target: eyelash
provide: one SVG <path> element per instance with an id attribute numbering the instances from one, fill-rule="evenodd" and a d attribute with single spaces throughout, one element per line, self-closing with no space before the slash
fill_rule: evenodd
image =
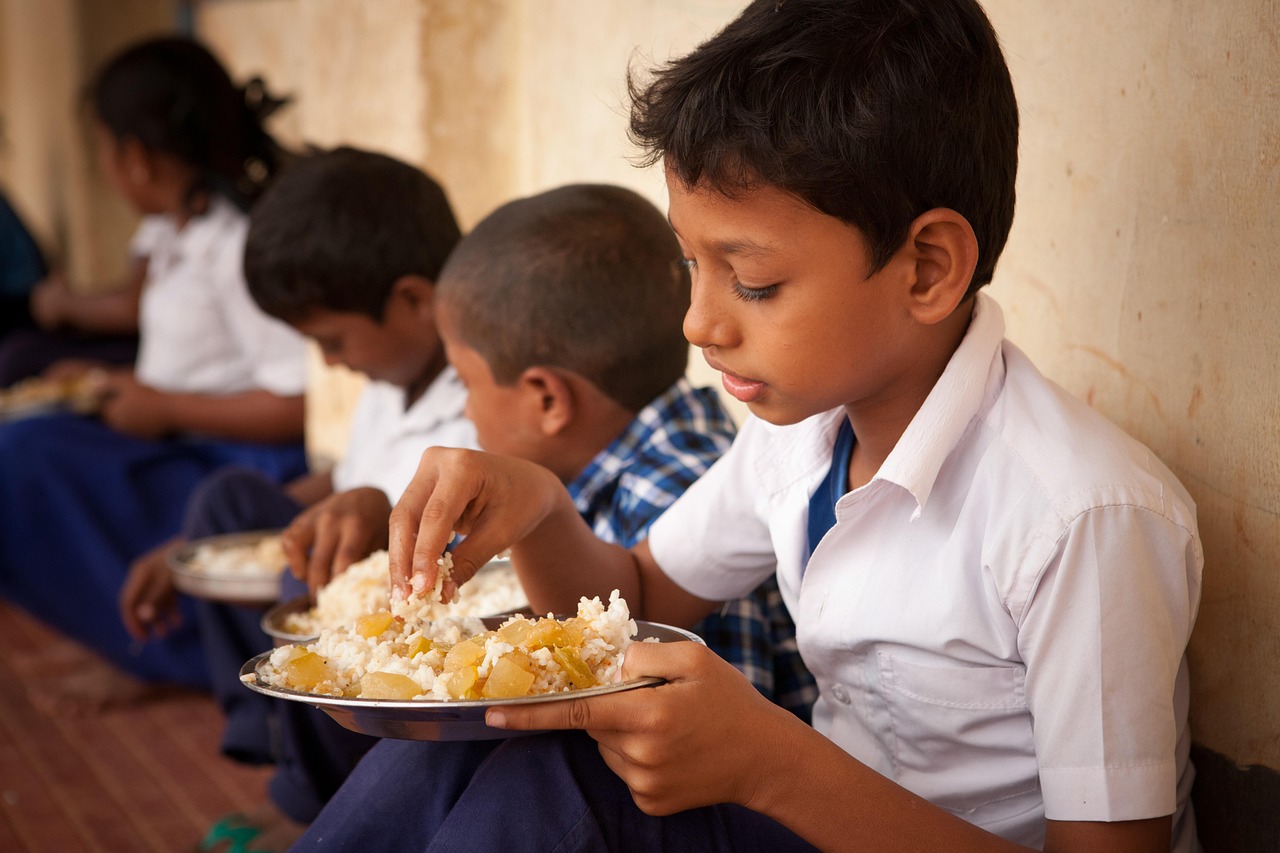
<path id="1" fill-rule="evenodd" d="M 751 302 L 766 300 L 774 295 L 778 288 L 777 284 L 756 288 L 748 288 L 736 280 L 731 284 L 734 297 L 744 301 Z M 692 274 L 697 268 L 697 260 L 690 258 L 682 258 L 680 262 L 684 268 Z"/>

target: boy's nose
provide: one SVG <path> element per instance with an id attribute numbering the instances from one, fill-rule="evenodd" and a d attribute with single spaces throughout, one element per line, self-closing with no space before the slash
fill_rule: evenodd
<path id="1" fill-rule="evenodd" d="M 683 331 L 686 338 L 692 345 L 701 348 L 726 345 L 723 313 L 716 308 L 713 300 L 708 292 L 709 288 L 694 283 L 691 290 L 691 301 L 683 322 Z"/>

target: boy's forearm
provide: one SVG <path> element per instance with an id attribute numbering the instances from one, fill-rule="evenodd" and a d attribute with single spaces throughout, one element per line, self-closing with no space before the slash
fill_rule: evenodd
<path id="1" fill-rule="evenodd" d="M 283 443 L 300 441 L 303 436 L 305 409 L 303 396 L 282 397 L 260 390 L 225 396 L 190 394 L 166 394 L 167 419 L 172 431 L 193 433 L 219 438 L 254 442 Z"/>
<path id="2" fill-rule="evenodd" d="M 531 534 L 512 547 L 512 558 L 535 613 L 574 613 L 580 596 L 598 596 L 606 602 L 611 591 L 617 589 L 630 602 L 638 600 L 639 587 L 636 566 L 630 552 L 618 545 L 607 543 L 597 537 L 586 524 L 565 491 L 554 509 Z"/>
<path id="3" fill-rule="evenodd" d="M 306 474 L 291 481 L 285 486 L 285 491 L 290 498 L 305 507 L 309 507 L 330 496 L 334 493 L 332 471 L 328 470 Z"/>
<path id="4" fill-rule="evenodd" d="M 758 741 L 765 746 L 759 761 L 759 783 L 753 796 L 742 804 L 772 818 L 824 851 L 881 851 L 1008 851 L 1028 849 L 997 837 L 945 811 L 887 779 L 850 756 L 836 744 L 789 715 L 781 714 L 777 731 L 762 734 Z"/>

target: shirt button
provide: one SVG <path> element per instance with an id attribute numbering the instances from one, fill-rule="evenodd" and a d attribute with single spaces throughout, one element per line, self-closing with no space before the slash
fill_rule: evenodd
<path id="1" fill-rule="evenodd" d="M 832 695 L 839 703 L 846 705 L 850 705 L 850 698 L 847 690 L 843 685 L 837 684 L 832 689 Z"/>

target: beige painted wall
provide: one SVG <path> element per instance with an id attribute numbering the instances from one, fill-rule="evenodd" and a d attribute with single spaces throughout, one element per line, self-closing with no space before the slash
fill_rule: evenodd
<path id="1" fill-rule="evenodd" d="M 1017 221 L 992 291 L 1006 307 L 1011 336 L 1053 377 L 1152 446 L 1182 478 L 1198 501 L 1207 562 L 1199 625 L 1192 645 L 1194 732 L 1199 741 L 1244 763 L 1280 764 L 1280 482 L 1280 386 L 1276 341 L 1280 328 L 1280 251 L 1272 238 L 1280 145 L 1280 7 L 1272 0 L 1221 0 L 1215 3 L 986 0 L 1004 43 L 1021 102 L 1023 133 Z M 629 63 L 681 54 L 732 17 L 738 0 L 596 0 L 219 0 L 201 4 L 197 27 L 241 77 L 262 71 L 276 89 L 295 92 L 298 103 L 278 124 L 287 137 L 329 145 L 342 141 L 396 153 L 431 170 L 446 184 L 466 227 L 503 200 L 569 181 L 611 181 L 630 186 L 665 204 L 658 174 L 633 169 L 627 161 L 623 76 Z M 0 0 L 4 57 L 0 86 L 8 94 L 48 82 L 12 70 L 11 51 L 43 45 L 25 0 Z M 320 378 L 312 420 L 318 448 L 336 453 L 354 384 Z M 0 166 L 21 158 L 46 180 L 57 155 L 31 148 L 57 140 L 10 126 L 11 152 Z M 42 227 L 76 229 L 65 209 L 34 196 Z M 50 73 L 65 92 L 65 70 Z M 54 17 L 71 0 L 52 0 Z"/>

